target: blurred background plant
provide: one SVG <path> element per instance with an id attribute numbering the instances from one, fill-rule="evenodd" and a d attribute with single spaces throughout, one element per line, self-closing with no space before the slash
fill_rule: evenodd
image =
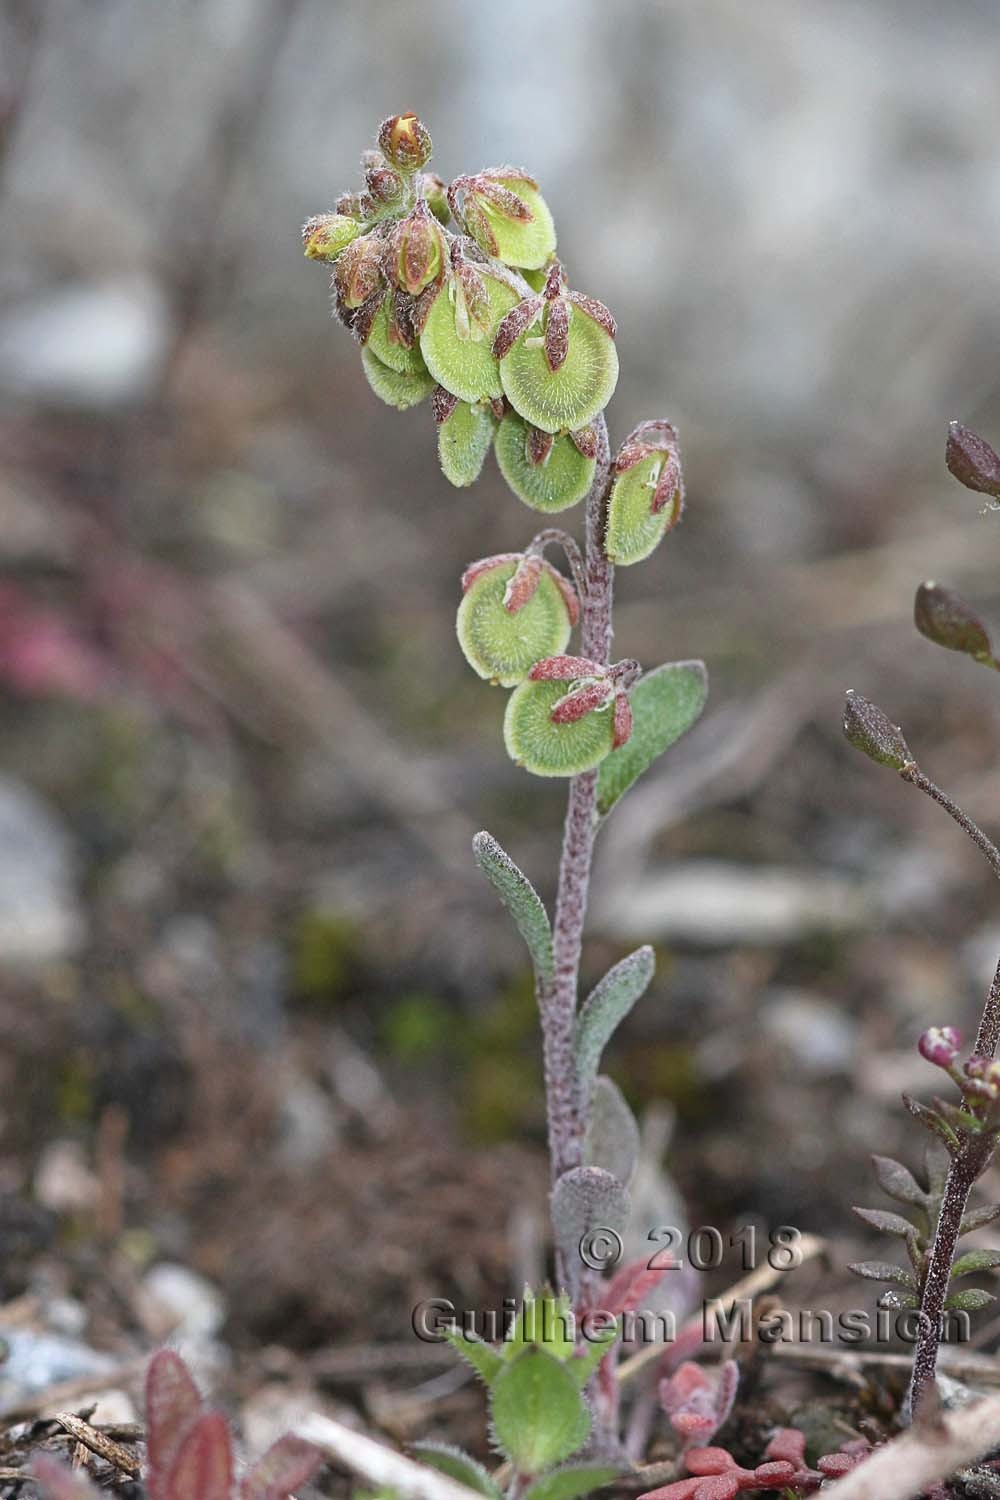
<path id="1" fill-rule="evenodd" d="M 849 1203 L 866 1201 L 869 1145 L 906 1155 L 898 1092 L 925 1085 L 914 1040 L 943 1014 L 971 1036 L 1000 935 L 978 861 L 928 803 L 882 781 L 840 741 L 835 704 L 851 681 L 892 708 L 926 764 L 949 763 L 949 790 L 990 829 L 1000 820 L 995 721 L 969 674 L 911 631 L 913 579 L 940 576 L 987 615 L 996 603 L 996 524 L 988 497 L 942 488 L 941 414 L 1000 431 L 999 102 L 983 0 L 669 5 L 513 2 L 497 17 L 445 0 L 371 6 L 264 0 L 72 7 L 12 0 L 0 18 L 0 386 L 0 665 L 3 671 L 0 900 L 1 1290 L 65 1362 L 130 1357 L 171 1325 L 238 1366 L 228 1381 L 258 1439 L 277 1401 L 352 1401 L 392 1434 L 427 1428 L 412 1387 L 447 1366 L 406 1366 L 400 1309 L 431 1293 L 482 1305 L 536 1277 L 545 1188 L 544 1118 L 525 958 L 468 869 L 468 837 L 499 820 L 525 867 L 544 870 L 562 816 L 549 789 L 511 766 L 440 605 L 467 559 L 510 546 L 507 487 L 491 470 L 456 506 L 418 411 L 385 420 L 346 341 L 316 318 L 316 278 L 287 233 L 338 188 L 359 124 L 406 104 L 434 122 L 435 164 L 448 177 L 474 161 L 523 160 L 543 184 L 580 285 L 607 295 L 628 351 L 616 397 L 623 412 L 668 411 L 682 433 L 690 509 L 680 553 L 631 571 L 618 592 L 617 652 L 648 661 L 706 656 L 714 694 L 702 724 L 622 806 L 598 856 L 588 979 L 649 938 L 658 946 L 655 985 L 610 1049 L 607 1067 L 635 1108 L 665 1098 L 677 1113 L 669 1165 L 699 1223 L 790 1222 L 843 1237 Z M 479 1398 L 465 1385 L 445 1398 L 455 1440 L 478 1440 Z M 10 1358 L 6 1399 L 24 1402 L 32 1368 Z M 676 1223 L 662 1178 L 651 1222 Z M 860 1239 L 836 1248 L 838 1264 L 872 1253 Z M 646 1137 L 662 1150 L 670 1123 L 653 1116 Z"/>

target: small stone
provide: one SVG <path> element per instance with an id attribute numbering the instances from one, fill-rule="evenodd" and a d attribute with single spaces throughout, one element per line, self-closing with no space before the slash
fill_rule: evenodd
<path id="1" fill-rule="evenodd" d="M 226 1314 L 225 1303 L 220 1291 L 206 1279 L 179 1263 L 163 1261 L 152 1267 L 145 1275 L 141 1284 L 143 1320 L 152 1336 L 161 1339 L 168 1336 L 196 1341 L 209 1340 L 221 1329 Z"/>

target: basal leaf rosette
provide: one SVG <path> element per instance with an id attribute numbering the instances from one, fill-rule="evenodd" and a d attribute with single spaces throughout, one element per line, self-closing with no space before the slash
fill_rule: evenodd
<path id="1" fill-rule="evenodd" d="M 619 378 L 614 319 L 602 303 L 562 287 L 561 270 L 556 262 L 550 271 L 544 292 L 522 299 L 499 326 L 493 350 L 499 359 L 503 390 L 514 409 L 530 424 L 550 433 L 583 428 L 608 404 Z"/>
<path id="2" fill-rule="evenodd" d="M 439 458 L 444 476 L 456 487 L 469 487 L 478 478 L 493 439 L 496 417 L 491 403 L 465 403 L 439 386 L 432 401 L 432 408 L 437 425 Z"/>
<path id="3" fill-rule="evenodd" d="M 536 663 L 509 699 L 504 722 L 505 745 L 511 758 L 529 772 L 542 776 L 571 777 L 598 766 L 615 748 L 627 742 L 633 726 L 627 690 L 638 671 L 638 664 L 630 660 L 608 667 L 586 658 L 556 655 Z"/>
<path id="4" fill-rule="evenodd" d="M 462 652 L 478 676 L 503 687 L 512 687 L 524 680 L 533 666 L 541 659 L 563 651 L 578 617 L 578 600 L 570 583 L 538 554 L 503 554 L 474 563 L 462 577 L 463 597 L 457 616 L 457 633 Z"/>
<path id="5" fill-rule="evenodd" d="M 605 551 L 610 561 L 620 566 L 631 565 L 647 558 L 663 538 L 678 522 L 683 511 L 684 491 L 679 449 L 675 429 L 664 420 L 641 423 L 626 440 L 614 461 L 614 478 L 609 499 Z"/>
<path id="6" fill-rule="evenodd" d="M 507 484 L 526 505 L 540 512 L 557 513 L 577 504 L 590 490 L 596 468 L 596 443 L 587 443 L 587 436 L 594 436 L 589 428 L 582 434 L 553 434 L 534 427 L 515 412 L 508 411 L 497 429 L 495 448 L 498 465 Z M 579 445 L 583 442 L 590 449 L 589 453 Z"/>
<path id="7" fill-rule="evenodd" d="M 543 267 L 556 249 L 556 233 L 551 213 L 539 191 L 537 182 L 521 169 L 507 166 L 486 169 L 478 174 L 456 178 L 449 190 L 449 203 L 456 218 L 485 253 L 513 267 L 536 269 Z"/>
<path id="8" fill-rule="evenodd" d="M 474 402 L 498 398 L 503 394 L 499 365 L 492 348 L 498 326 L 519 300 L 518 288 L 504 277 L 468 259 L 457 244 L 452 251 L 451 268 L 428 310 L 420 335 L 420 348 L 428 369 L 439 384 L 463 401 Z"/>

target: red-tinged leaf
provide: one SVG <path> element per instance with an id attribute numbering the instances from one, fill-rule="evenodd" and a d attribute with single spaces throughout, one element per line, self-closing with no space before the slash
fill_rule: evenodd
<path id="1" fill-rule="evenodd" d="M 617 330 L 615 319 L 607 307 L 596 299 L 574 291 L 568 291 L 566 295 L 571 303 L 581 311 L 599 324 L 610 337 L 615 338 Z"/>
<path id="2" fill-rule="evenodd" d="M 673 1482 L 663 1487 L 641 1494 L 637 1500 L 692 1500 L 696 1492 L 704 1481 L 698 1477 L 694 1477 Z"/>
<path id="3" fill-rule="evenodd" d="M 671 531 L 681 518 L 684 500 L 684 487 L 679 457 L 674 453 L 670 453 L 667 457 L 662 469 L 652 498 L 651 509 L 652 514 L 659 514 L 669 506 L 673 507 L 668 522 L 667 530 Z"/>
<path id="4" fill-rule="evenodd" d="M 599 1306 L 616 1317 L 639 1308 L 643 1300 L 657 1287 L 669 1268 L 668 1264 L 659 1264 L 651 1268 L 645 1260 L 637 1260 L 619 1269 L 609 1283 L 599 1292 Z"/>
<path id="5" fill-rule="evenodd" d="M 220 1413 L 211 1412 L 198 1417 L 183 1439 L 168 1473 L 162 1493 L 164 1500 L 229 1500 L 233 1481 L 232 1449 L 226 1421 Z"/>
<path id="6" fill-rule="evenodd" d="M 100 1493 L 80 1471 L 74 1471 L 62 1461 L 45 1452 L 40 1452 L 33 1459 L 30 1472 L 43 1488 L 48 1500 L 97 1500 Z"/>
<path id="7" fill-rule="evenodd" d="M 164 1486 L 167 1475 L 183 1440 L 203 1409 L 202 1397 L 184 1361 L 173 1350 L 163 1349 L 155 1353 L 149 1363 L 146 1378 L 145 1403 L 147 1435 L 147 1485 L 152 1500 L 165 1494 Z"/>
<path id="8" fill-rule="evenodd" d="M 431 400 L 431 408 L 434 421 L 439 427 L 450 417 L 458 403 L 458 397 L 438 384 L 432 395 Z"/>
<path id="9" fill-rule="evenodd" d="M 753 1472 L 754 1478 L 763 1485 L 776 1488 L 794 1479 L 796 1474 L 796 1468 L 791 1462 L 779 1461 L 764 1462 L 757 1466 Z"/>
<path id="10" fill-rule="evenodd" d="M 685 1462 L 691 1474 L 706 1475 L 713 1475 L 733 1472 L 746 1473 L 727 1450 L 715 1446 L 692 1449 L 685 1457 Z"/>
<path id="11" fill-rule="evenodd" d="M 325 1461 L 322 1453 L 311 1444 L 291 1434 L 286 1434 L 275 1442 L 254 1464 L 239 1486 L 239 1500 L 286 1500 L 291 1492 L 312 1478 Z"/>
<path id="12" fill-rule="evenodd" d="M 505 610 L 510 614 L 515 614 L 529 603 L 537 591 L 543 568 L 542 559 L 537 555 L 529 555 L 524 557 L 509 581 L 505 590 L 503 602 Z"/>
<path id="13" fill-rule="evenodd" d="M 589 713 L 605 707 L 614 689 L 605 681 L 595 681 L 587 683 L 558 700 L 553 708 L 549 717 L 554 724 L 561 725 L 577 722 Z"/>
<path id="14" fill-rule="evenodd" d="M 522 553 L 506 553 L 496 555 L 471 563 L 462 575 L 461 586 L 463 594 L 485 573 L 495 568 L 521 559 Z"/>
<path id="15" fill-rule="evenodd" d="M 546 562 L 545 567 L 561 592 L 569 614 L 571 624 L 574 628 L 578 624 L 580 616 L 580 603 L 576 590 L 570 581 L 552 565 Z"/>
<path id="16" fill-rule="evenodd" d="M 565 298 L 560 297 L 550 304 L 544 337 L 544 352 L 549 369 L 554 373 L 564 365 L 568 353 L 569 341 L 569 306 Z"/>
<path id="17" fill-rule="evenodd" d="M 597 457 L 599 442 L 596 428 L 591 424 L 570 433 L 570 437 L 580 453 L 586 458 L 593 459 Z"/>
<path id="18" fill-rule="evenodd" d="M 619 691 L 615 694 L 614 709 L 614 728 L 612 745 L 613 749 L 617 749 L 628 742 L 631 737 L 633 728 L 633 715 L 627 692 Z"/>
<path id="19" fill-rule="evenodd" d="M 831 1454 L 821 1457 L 817 1462 L 817 1468 L 826 1478 L 834 1478 L 843 1476 L 851 1472 L 857 1465 L 859 1460 L 856 1456 L 845 1454 Z"/>
<path id="20" fill-rule="evenodd" d="M 600 664 L 588 658 L 568 655 L 558 655 L 538 661 L 531 669 L 528 675 L 531 681 L 567 681 L 598 676 L 605 670 Z"/>
<path id="21" fill-rule="evenodd" d="M 525 449 L 527 459 L 530 464 L 537 467 L 544 463 L 551 451 L 555 441 L 555 434 L 544 431 L 535 427 L 530 424 L 526 424 L 527 430 Z"/>
<path id="22" fill-rule="evenodd" d="M 495 358 L 502 359 L 508 354 L 513 345 L 539 315 L 544 305 L 544 299 L 540 294 L 523 299 L 500 322 L 494 340 L 492 351 Z"/>
<path id="23" fill-rule="evenodd" d="M 722 1474 L 702 1480 L 694 1495 L 694 1500 L 730 1500 L 739 1493 L 741 1488 L 740 1477 L 735 1474 Z"/>
<path id="24" fill-rule="evenodd" d="M 787 1462 L 795 1468 L 802 1468 L 805 1464 L 806 1437 L 801 1430 L 793 1428 L 783 1428 L 776 1431 L 765 1448 L 765 1458 L 769 1460 Z"/>

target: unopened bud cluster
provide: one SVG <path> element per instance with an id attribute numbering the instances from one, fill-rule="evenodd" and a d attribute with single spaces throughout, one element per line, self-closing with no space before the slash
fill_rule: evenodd
<path id="1" fill-rule="evenodd" d="M 331 265 L 334 311 L 360 344 L 363 369 L 376 396 L 401 410 L 430 399 L 442 471 L 459 488 L 475 483 L 492 448 L 505 483 L 532 510 L 552 514 L 576 505 L 590 493 L 607 454 L 602 415 L 619 378 L 615 320 L 604 304 L 572 288 L 556 252 L 556 227 L 535 179 L 517 166 L 497 166 L 445 183 L 426 170 L 432 152 L 429 132 L 413 113 L 385 119 L 362 161 L 364 188 L 341 195 L 332 212 L 309 220 L 304 227 L 305 254 Z M 624 745 L 632 729 L 627 690 L 636 673 L 588 662 L 567 679 L 531 676 L 536 664 L 562 657 L 581 608 L 575 590 L 533 544 L 524 553 L 488 558 L 466 572 L 458 618 L 459 643 L 475 672 L 497 685 L 516 688 L 504 723 L 507 749 L 528 769 L 544 775 L 575 775 Z M 683 485 L 677 435 L 666 422 L 646 422 L 631 434 L 612 464 L 604 548 L 609 561 L 624 566 L 646 558 L 681 518 Z"/>
<path id="2" fill-rule="evenodd" d="M 936 1112 L 949 1126 L 974 1131 L 1000 1129 L 1000 1059 L 974 1053 L 961 1061 L 961 1035 L 954 1026 L 934 1026 L 924 1031 L 918 1042 L 918 1050 L 924 1059 L 947 1073 L 962 1095 L 962 1111 L 936 1100 Z"/>

